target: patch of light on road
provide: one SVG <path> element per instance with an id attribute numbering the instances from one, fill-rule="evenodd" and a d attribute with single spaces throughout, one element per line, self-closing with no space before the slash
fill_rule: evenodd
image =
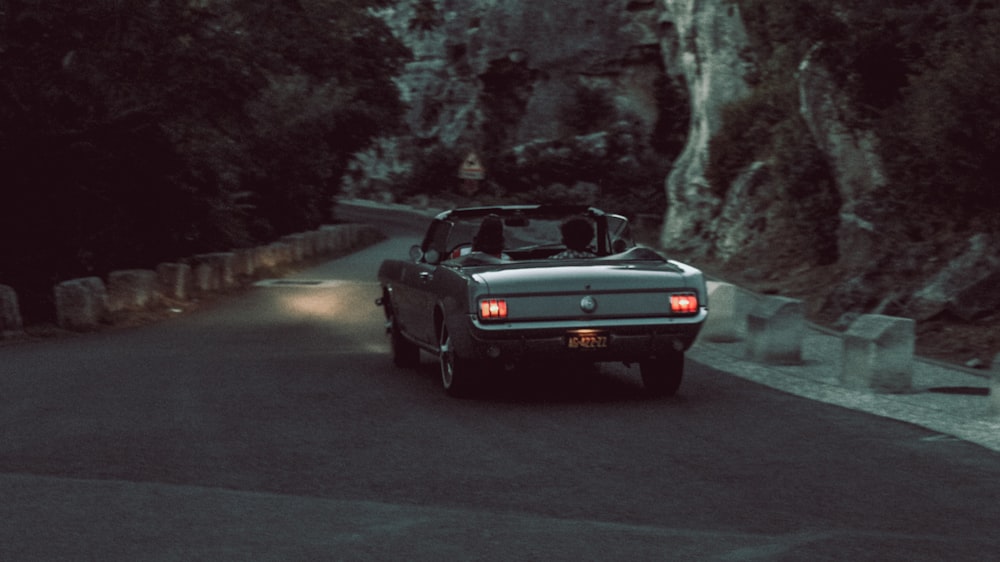
<path id="1" fill-rule="evenodd" d="M 368 283 L 329 279 L 298 279 L 291 278 L 263 280 L 254 285 L 270 289 L 278 289 L 273 294 L 280 309 L 286 313 L 295 316 L 353 322 L 366 325 L 371 324 L 372 318 L 379 319 L 382 314 L 379 308 L 375 306 L 375 299 L 380 293 L 380 286 L 376 283 Z"/>
<path id="2" fill-rule="evenodd" d="M 343 299 L 336 292 L 330 291 L 323 292 L 303 292 L 285 295 L 281 299 L 284 308 L 294 314 L 313 317 L 339 317 L 344 307 Z"/>

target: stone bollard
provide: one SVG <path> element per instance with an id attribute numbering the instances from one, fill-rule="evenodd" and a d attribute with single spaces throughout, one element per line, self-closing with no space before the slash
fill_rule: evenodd
<path id="1" fill-rule="evenodd" d="M 709 300 L 709 313 L 699 335 L 702 340 L 713 342 L 733 342 L 742 340 L 746 335 L 746 330 L 749 296 L 734 285 L 727 283 L 708 282 Z"/>
<path id="2" fill-rule="evenodd" d="M 321 250 L 323 256 L 335 253 L 336 249 L 336 238 L 339 226 L 335 225 L 323 225 L 318 229 L 320 250 Z"/>
<path id="3" fill-rule="evenodd" d="M 195 263 L 194 274 L 195 285 L 198 290 L 204 292 L 212 292 L 232 288 L 235 284 L 234 266 L 235 254 L 227 252 L 201 254 L 194 256 Z"/>
<path id="4" fill-rule="evenodd" d="M 267 272 L 276 266 L 276 257 L 271 246 L 258 246 L 253 248 L 253 259 L 256 271 L 258 274 Z"/>
<path id="5" fill-rule="evenodd" d="M 5 285 L 0 285 L 0 339 L 17 336 L 23 334 L 23 320 L 20 311 L 17 295 L 13 288 Z"/>
<path id="6" fill-rule="evenodd" d="M 236 255 L 231 252 L 219 252 L 221 253 L 209 254 L 217 262 L 217 267 L 220 273 L 221 288 L 224 290 L 231 289 L 237 285 L 236 270 L 235 266 L 236 262 Z"/>
<path id="7" fill-rule="evenodd" d="M 255 253 L 255 249 L 241 249 L 233 251 L 235 255 L 234 264 L 234 272 L 238 277 L 251 278 L 256 274 L 257 267 Z"/>
<path id="8" fill-rule="evenodd" d="M 1000 416 L 1000 352 L 994 358 L 992 362 L 990 374 L 990 384 L 988 413 L 992 416 Z"/>
<path id="9" fill-rule="evenodd" d="M 307 231 L 302 234 L 306 242 L 306 256 L 310 258 L 320 256 L 322 255 L 322 245 L 320 240 L 318 231 Z"/>
<path id="10" fill-rule="evenodd" d="M 320 228 L 326 233 L 329 247 L 328 253 L 336 254 L 342 252 L 346 246 L 346 227 L 342 225 L 327 225 Z"/>
<path id="11" fill-rule="evenodd" d="M 210 263 L 201 262 L 192 267 L 194 287 L 197 292 L 204 293 L 218 291 L 221 287 L 221 281 L 216 271 Z"/>
<path id="12" fill-rule="evenodd" d="M 157 272 L 150 270 L 135 269 L 113 271 L 108 274 L 107 284 L 108 308 L 109 312 L 117 312 L 125 310 L 141 310 L 157 304 L 160 298 L 159 285 L 159 278 Z"/>
<path id="13" fill-rule="evenodd" d="M 193 285 L 193 274 L 191 266 L 181 263 L 162 263 L 157 266 L 157 271 L 159 282 L 160 291 L 165 297 L 176 300 L 189 300 Z"/>
<path id="14" fill-rule="evenodd" d="M 783 297 L 770 297 L 761 298 L 747 316 L 747 351 L 750 358 L 758 362 L 776 364 L 801 364 L 801 351 L 805 330 L 804 303 L 800 300 Z"/>
<path id="15" fill-rule="evenodd" d="M 306 256 L 306 240 L 304 236 L 300 234 L 285 235 L 279 239 L 279 242 L 289 245 L 292 252 L 291 261 L 295 263 L 302 261 Z"/>
<path id="16" fill-rule="evenodd" d="M 275 266 L 284 266 L 293 263 L 295 258 L 295 252 L 293 247 L 287 243 L 277 242 L 273 242 L 269 246 L 275 258 Z"/>
<path id="17" fill-rule="evenodd" d="M 348 234 L 347 250 L 356 247 L 361 242 L 363 231 L 361 226 L 356 224 L 347 224 L 346 226 Z"/>
<path id="18" fill-rule="evenodd" d="M 89 277 L 70 280 L 57 284 L 54 290 L 57 319 L 58 326 L 69 330 L 82 331 L 95 329 L 107 314 L 107 292 L 103 281 L 97 277 Z"/>
<path id="19" fill-rule="evenodd" d="M 871 390 L 884 393 L 897 393 L 909 391 L 912 387 L 912 370 L 915 347 L 915 323 L 912 319 L 870 314 L 860 316 L 842 336 L 841 383 L 847 388 Z"/>

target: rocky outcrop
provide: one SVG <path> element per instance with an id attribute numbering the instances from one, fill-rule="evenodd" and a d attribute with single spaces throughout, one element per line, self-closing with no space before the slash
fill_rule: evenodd
<path id="1" fill-rule="evenodd" d="M 353 194 L 409 169 L 420 147 L 438 146 L 454 151 L 456 168 L 467 150 L 476 149 L 489 160 L 514 151 L 516 147 L 606 132 L 626 122 L 637 138 L 650 139 L 660 119 L 659 92 L 667 78 L 661 51 L 663 4 L 652 0 L 580 0 L 571 4 L 554 0 L 527 2 L 498 2 L 491 0 L 404 0 L 378 12 L 394 32 L 413 52 L 414 57 L 396 81 L 409 108 L 406 117 L 407 130 L 403 136 L 383 139 L 376 148 L 358 156 L 345 188 Z"/>
<path id="2" fill-rule="evenodd" d="M 664 34 L 663 47 L 668 66 L 684 76 L 690 95 L 691 117 L 687 143 L 666 181 L 669 206 L 661 241 L 666 247 L 708 250 L 710 224 L 724 202 L 714 195 L 705 177 L 710 141 L 720 126 L 722 107 L 748 95 L 750 90 L 746 77 L 750 62 L 746 57 L 748 39 L 736 4 L 725 0 L 664 0 L 663 24 L 670 32 Z"/>
<path id="3" fill-rule="evenodd" d="M 973 320 L 1000 308 L 1000 254 L 996 240 L 986 235 L 980 234 L 972 237 L 965 248 L 960 251 L 953 260 L 943 266 L 938 274 L 912 296 L 905 310 L 907 315 L 918 320 L 928 319 L 946 311 L 964 320 Z"/>
<path id="4" fill-rule="evenodd" d="M 655 2 L 592 0 L 580 0 L 571 4 L 549 1 L 505 2 L 458 0 L 439 0 L 433 3 L 438 19 L 420 24 L 418 8 L 427 2 L 401 2 L 383 14 L 397 35 L 403 38 L 414 53 L 414 58 L 398 81 L 405 101 L 411 105 L 406 121 L 417 138 L 435 138 L 446 145 L 482 141 L 483 132 L 499 134 L 512 145 L 560 136 L 560 118 L 565 101 L 573 98 L 575 87 L 600 87 L 614 96 L 615 111 L 633 116 L 651 125 L 657 116 L 649 95 L 659 57 Z M 487 130 L 499 126 L 501 131 Z"/>
<path id="5" fill-rule="evenodd" d="M 715 196 L 704 178 L 709 142 L 719 126 L 722 107 L 748 95 L 751 89 L 745 78 L 753 63 L 747 56 L 748 42 L 737 5 L 727 0 L 581 0 L 570 7 L 559 1 L 514 2 L 438 0 L 404 0 L 381 12 L 382 17 L 415 55 L 397 82 L 408 107 L 406 136 L 384 139 L 376 148 L 357 157 L 346 191 L 354 195 L 408 171 L 415 144 L 454 147 L 456 165 L 464 150 L 475 148 L 490 155 L 509 152 L 515 165 L 522 165 L 520 155 L 542 146 L 590 159 L 591 155 L 574 152 L 574 146 L 586 146 L 593 134 L 617 135 L 625 128 L 639 141 L 627 151 L 609 154 L 605 167 L 634 161 L 649 169 L 641 157 L 665 112 L 658 104 L 664 87 L 681 87 L 686 114 L 671 116 L 687 123 L 686 145 L 661 165 L 669 211 L 661 238 L 666 246 L 708 250 L 715 244 L 724 252 L 738 252 L 746 243 L 746 222 L 759 219 L 746 212 L 770 202 L 738 189 L 725 201 Z M 572 167 L 573 158 L 568 156 L 554 167 Z M 588 114 L 587 102 L 602 102 Z M 542 152 L 551 162 L 553 151 Z M 525 175 L 538 178 L 533 169 Z"/>
<path id="6" fill-rule="evenodd" d="M 835 84 L 828 70 L 813 61 L 811 54 L 800 65 L 798 80 L 800 103 L 800 112 L 811 133 L 816 144 L 828 159 L 842 203 L 839 219 L 838 247 L 847 251 L 840 252 L 841 264 L 848 269 L 864 269 L 877 259 L 880 245 L 876 228 L 878 221 L 874 212 L 865 204 L 877 198 L 877 193 L 887 185 L 882 163 L 877 151 L 877 140 L 872 132 L 848 128 L 844 123 L 841 109 L 847 105 L 846 97 Z"/>
<path id="7" fill-rule="evenodd" d="M 601 179 L 573 177 L 585 166 L 610 170 L 612 179 L 659 173 L 667 203 L 659 241 L 664 247 L 732 263 L 764 252 L 806 269 L 814 265 L 836 265 L 838 278 L 831 280 L 825 308 L 832 313 L 919 309 L 918 315 L 936 314 L 945 308 L 965 317 L 978 317 L 983 298 L 970 305 L 973 294 L 1000 277 L 1000 268 L 992 262 L 981 268 L 983 276 L 957 262 L 942 271 L 965 271 L 948 278 L 975 281 L 960 287 L 937 274 L 923 257 L 934 248 L 900 250 L 900 220 L 886 204 L 887 178 L 879 153 L 879 139 L 871 132 L 857 129 L 842 110 L 851 104 L 830 71 L 814 60 L 820 44 L 803 59 L 795 77 L 800 118 L 788 144 L 761 138 L 762 145 L 776 147 L 753 154 L 730 186 L 709 185 L 707 170 L 711 142 L 721 128 L 724 108 L 745 100 L 756 103 L 752 83 L 758 70 L 738 2 L 728 0 L 581 0 L 572 3 L 556 0 L 400 0 L 379 14 L 415 55 L 396 81 L 409 108 L 403 135 L 385 138 L 356 160 L 346 194 L 371 196 L 426 158 L 428 147 L 443 147 L 456 172 L 462 157 L 473 148 L 487 161 L 518 171 L 505 178 L 540 187 L 532 195 L 601 203 Z M 682 88 L 686 135 L 670 154 L 650 152 L 649 138 L 656 138 L 665 115 L 664 88 Z M 800 149 L 823 177 L 802 187 L 781 174 L 801 163 Z M 955 290 L 967 296 L 959 306 Z"/>

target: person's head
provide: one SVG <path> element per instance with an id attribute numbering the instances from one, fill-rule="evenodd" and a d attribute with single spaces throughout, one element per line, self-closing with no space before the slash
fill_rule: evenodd
<path id="1" fill-rule="evenodd" d="M 594 236 L 594 227 L 588 219 L 581 217 L 574 217 L 564 221 L 560 227 L 563 242 L 568 249 L 582 251 L 587 249 Z"/>
<path id="2" fill-rule="evenodd" d="M 504 246 L 503 223 L 501 218 L 495 214 L 490 214 L 484 218 L 473 240 L 472 250 L 498 256 L 502 254 Z"/>

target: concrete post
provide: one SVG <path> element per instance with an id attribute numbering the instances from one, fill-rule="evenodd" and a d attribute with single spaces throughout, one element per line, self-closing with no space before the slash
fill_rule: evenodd
<path id="1" fill-rule="evenodd" d="M 915 348 L 915 323 L 912 319 L 878 315 L 861 315 L 850 327 L 842 338 L 841 383 L 848 388 L 871 390 L 884 393 L 900 393 L 912 390 L 912 367 Z"/>
<path id="2" fill-rule="evenodd" d="M 234 270 L 235 254 L 228 252 L 218 252 L 216 253 L 201 254 L 194 256 L 196 263 L 194 268 L 195 284 L 200 291 L 207 292 L 229 289 L 237 285 Z"/>
<path id="3" fill-rule="evenodd" d="M 189 265 L 181 263 L 162 263 L 157 266 L 157 272 L 159 279 L 160 291 L 166 298 L 184 301 L 190 298 L 193 284 L 193 274 L 192 269 Z"/>
<path id="4" fill-rule="evenodd" d="M 89 277 L 70 280 L 57 284 L 54 290 L 56 304 L 57 322 L 60 327 L 71 330 L 82 331 L 95 329 L 107 314 L 107 292 L 103 281 L 98 277 Z"/>
<path id="5" fill-rule="evenodd" d="M 108 308 L 112 313 L 124 310 L 139 310 L 147 308 L 158 303 L 161 295 L 159 291 L 159 278 L 157 272 L 150 270 L 135 269 L 113 271 L 108 274 L 107 286 L 108 298 Z"/>
<path id="6" fill-rule="evenodd" d="M 747 351 L 750 358 L 758 362 L 776 364 L 801 364 L 801 351 L 805 330 L 804 304 L 802 300 L 770 296 L 762 299 L 753 308 L 747 318 Z"/>
<path id="7" fill-rule="evenodd" d="M 702 340 L 713 342 L 733 342 L 742 340 L 746 336 L 747 318 L 750 297 L 734 285 L 728 283 L 708 282 L 709 301 L 709 313 L 699 335 Z"/>
<path id="8" fill-rule="evenodd" d="M 5 285 L 0 285 L 0 339 L 20 335 L 23 333 L 23 320 L 20 311 L 17 295 L 13 288 Z"/>

